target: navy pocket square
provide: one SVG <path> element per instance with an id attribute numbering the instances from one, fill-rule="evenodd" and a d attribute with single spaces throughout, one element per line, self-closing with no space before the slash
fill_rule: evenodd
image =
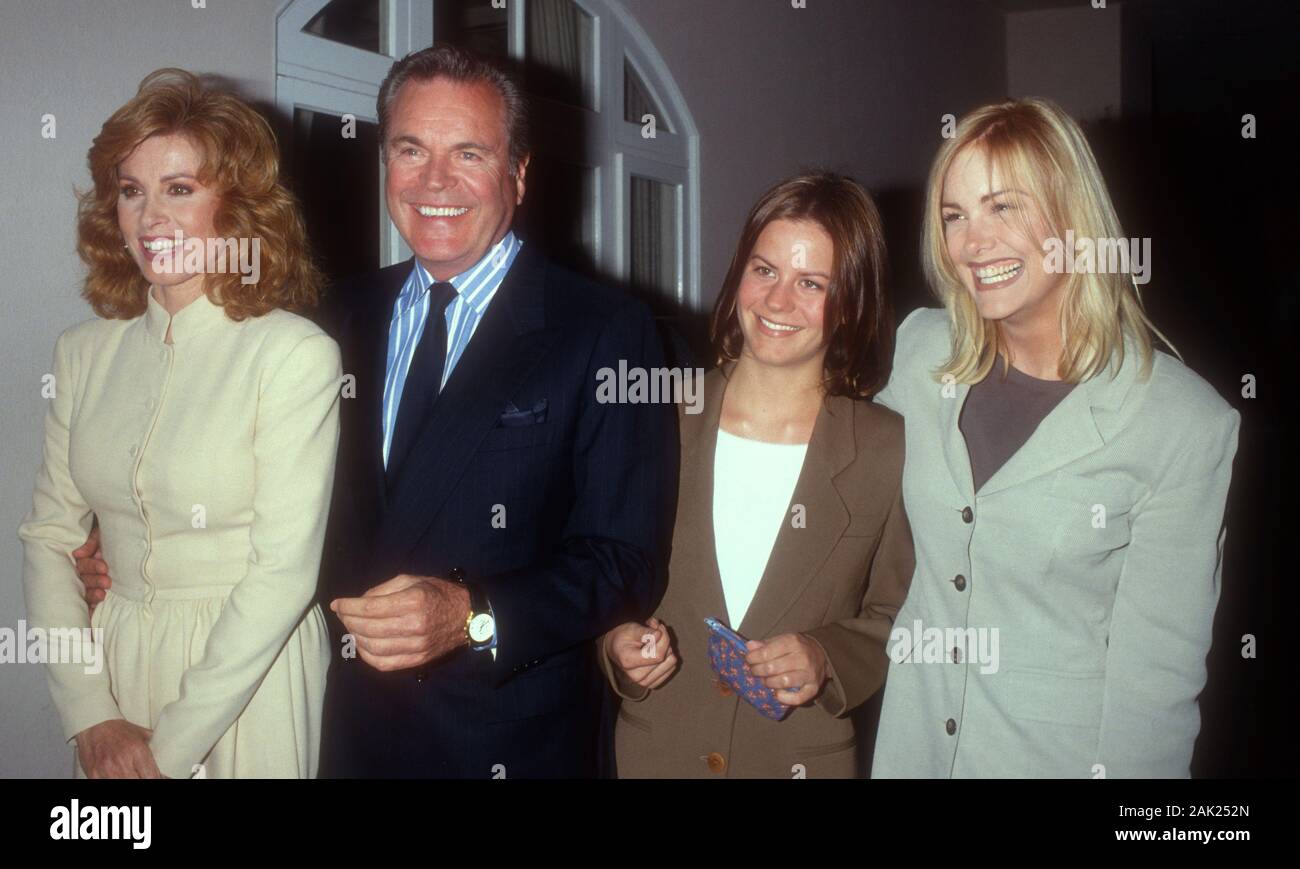
<path id="1" fill-rule="evenodd" d="M 542 398 L 535 403 L 532 408 L 520 410 L 515 406 L 513 402 L 509 402 L 499 418 L 499 425 L 505 427 L 519 427 L 541 423 L 546 421 L 548 408 L 548 402 L 546 398 Z"/>

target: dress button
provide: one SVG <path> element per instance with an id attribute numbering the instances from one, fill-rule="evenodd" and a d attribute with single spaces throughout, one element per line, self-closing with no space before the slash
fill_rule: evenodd
<path id="1" fill-rule="evenodd" d="M 957 591 L 962 592 L 966 587 L 966 578 L 962 575 L 958 574 L 954 579 L 953 582 Z"/>
<path id="2" fill-rule="evenodd" d="M 954 719 L 949 718 L 945 724 L 945 729 L 948 735 L 955 735 L 957 728 L 957 724 Z"/>
<path id="3" fill-rule="evenodd" d="M 720 774 L 724 772 L 726 767 L 726 759 L 719 753 L 715 752 L 709 754 L 705 759 L 708 767 L 710 771 L 716 774 Z"/>
<path id="4" fill-rule="evenodd" d="M 728 697 L 732 695 L 732 690 L 728 684 L 721 680 L 714 680 L 715 687 L 719 695 L 723 697 Z"/>
<path id="5" fill-rule="evenodd" d="M 135 457 L 138 453 L 138 445 L 130 445 L 128 452 L 130 456 Z"/>
<path id="6" fill-rule="evenodd" d="M 962 509 L 961 517 L 963 522 L 968 524 L 973 521 L 973 511 L 968 505 Z"/>

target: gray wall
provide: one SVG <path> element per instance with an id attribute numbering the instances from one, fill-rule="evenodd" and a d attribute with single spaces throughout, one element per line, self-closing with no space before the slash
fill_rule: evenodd
<path id="1" fill-rule="evenodd" d="M 1123 106 L 1121 37 L 1124 14 L 1122 4 L 1111 2 L 1103 9 L 1096 9 L 1086 2 L 1074 7 L 1016 13 L 1006 16 L 1008 94 L 1013 97 L 1042 96 L 1052 98 L 1079 121 L 1119 118 Z"/>
<path id="2" fill-rule="evenodd" d="M 691 109 L 701 137 L 702 299 L 711 304 L 728 266 L 741 225 L 753 201 L 771 183 L 808 166 L 821 166 L 849 173 L 877 193 L 921 186 L 940 139 L 941 116 L 962 113 L 1006 94 L 1004 15 L 976 0 L 812 0 L 797 10 L 788 0 L 624 0 L 658 48 Z"/>
<path id="3" fill-rule="evenodd" d="M 812 164 L 848 171 L 875 190 L 919 190 L 938 141 L 941 115 L 961 113 L 1006 91 L 1003 15 L 973 0 L 809 0 L 807 9 L 793 9 L 787 0 L 626 0 L 627 5 L 657 45 L 690 106 L 701 133 L 703 297 L 711 301 L 724 274 L 741 221 L 755 197 L 772 181 Z M 74 251 L 74 185 L 86 185 L 85 152 L 103 120 L 133 93 L 137 82 L 153 68 L 170 65 L 227 76 L 255 99 L 272 97 L 275 0 L 209 0 L 204 11 L 180 0 L 0 0 L 0 102 L 3 163 L 0 174 L 0 253 L 9 268 L 0 292 L 0 363 L 3 406 L 0 473 L 0 627 L 15 628 L 23 613 L 20 546 L 14 531 L 29 508 L 45 405 L 38 392 L 57 332 L 91 314 L 78 295 L 81 268 Z M 39 665 L 0 665 L 0 777 L 66 775 L 72 767 Z M 41 139 L 40 118 L 48 112 L 57 117 L 57 139 Z"/>

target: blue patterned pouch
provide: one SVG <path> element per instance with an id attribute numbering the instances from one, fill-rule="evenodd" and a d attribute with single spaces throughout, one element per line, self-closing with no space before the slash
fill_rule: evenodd
<path id="1" fill-rule="evenodd" d="M 741 698 L 752 705 L 763 715 L 774 720 L 780 720 L 789 712 L 789 707 L 777 701 L 774 690 L 764 685 L 761 679 L 753 674 L 745 660 L 748 650 L 747 641 L 715 618 L 706 618 L 705 622 L 709 629 L 708 648 L 712 668 L 719 678 Z"/>

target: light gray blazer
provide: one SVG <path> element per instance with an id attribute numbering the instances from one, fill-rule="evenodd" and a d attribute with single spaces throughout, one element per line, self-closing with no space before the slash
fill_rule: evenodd
<path id="1" fill-rule="evenodd" d="M 904 502 L 913 530 L 918 565 L 907 598 L 895 621 L 873 769 L 877 777 L 1186 777 L 1200 723 L 1197 698 L 1205 683 L 1213 617 L 1220 590 L 1224 510 L 1241 417 L 1207 383 L 1173 357 L 1157 351 L 1149 380 L 1139 380 L 1140 356 L 1130 342 L 1123 365 L 1080 384 L 1046 417 L 1023 447 L 974 494 L 969 458 L 957 420 L 970 387 L 936 382 L 932 375 L 950 352 L 950 321 L 943 309 L 920 309 L 900 326 L 892 381 L 876 399 L 905 416 Z"/>

